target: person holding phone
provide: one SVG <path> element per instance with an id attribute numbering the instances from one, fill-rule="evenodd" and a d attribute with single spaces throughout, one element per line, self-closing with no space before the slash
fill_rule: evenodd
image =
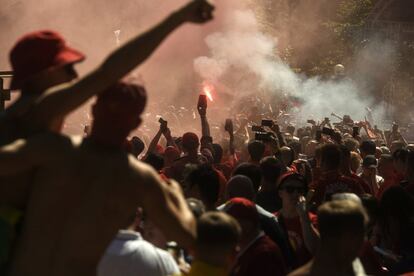
<path id="1" fill-rule="evenodd" d="M 312 228 L 316 226 L 317 222 L 316 216 L 302 208 L 301 204 L 307 193 L 308 188 L 304 177 L 296 173 L 288 173 L 281 177 L 277 190 L 282 202 L 282 208 L 274 214 L 278 219 L 280 224 L 288 234 L 290 242 L 294 252 L 295 259 L 294 268 L 296 268 L 306 263 L 311 259 L 314 252 L 316 238 L 312 237 L 317 233 Z"/>

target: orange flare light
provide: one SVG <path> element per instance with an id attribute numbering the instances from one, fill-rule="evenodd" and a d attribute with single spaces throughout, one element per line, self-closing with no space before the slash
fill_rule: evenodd
<path id="1" fill-rule="evenodd" d="M 205 82 L 203 84 L 203 91 L 207 97 L 212 103 L 213 101 L 213 99 L 212 92 L 214 88 L 213 86 Z"/>

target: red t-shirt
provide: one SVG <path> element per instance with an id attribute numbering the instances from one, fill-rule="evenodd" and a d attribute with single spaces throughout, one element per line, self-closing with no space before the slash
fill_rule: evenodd
<path id="1" fill-rule="evenodd" d="M 301 222 L 299 216 L 292 218 L 285 218 L 279 211 L 274 214 L 278 219 L 280 224 L 286 232 L 287 232 L 290 244 L 295 254 L 295 258 L 294 269 L 299 267 L 305 264 L 311 260 L 312 256 L 306 247 L 302 230 L 301 226 Z M 317 216 L 309 212 L 309 218 L 312 224 L 316 227 L 317 223 Z"/>
<path id="2" fill-rule="evenodd" d="M 214 168 L 222 172 L 223 174 L 226 178 L 228 181 L 231 177 L 231 174 L 233 170 L 233 168 L 229 162 L 225 162 L 225 163 L 214 164 Z"/>
<path id="3" fill-rule="evenodd" d="M 218 200 L 217 204 L 221 204 L 224 203 L 225 192 L 226 188 L 227 180 L 224 175 L 221 171 L 214 168 L 214 170 L 217 174 L 219 179 L 220 188 L 219 191 Z"/>
<path id="4" fill-rule="evenodd" d="M 351 178 L 341 175 L 336 171 L 321 174 L 319 179 L 311 183 L 310 188 L 315 190 L 312 200 L 318 206 L 324 202 L 330 199 L 333 194 L 340 193 L 354 193 L 358 195 L 365 194 L 363 189 L 358 182 Z"/>
<path id="5" fill-rule="evenodd" d="M 347 176 L 349 177 L 356 181 L 361 187 L 365 193 L 370 194 L 372 195 L 373 193 L 371 188 L 366 181 L 365 181 L 359 176 L 353 173 L 350 175 Z"/>
<path id="6" fill-rule="evenodd" d="M 282 254 L 278 246 L 267 236 L 263 234 L 263 236 L 257 239 L 238 259 L 230 274 L 232 276 L 283 276 L 287 274 L 287 271 Z"/>

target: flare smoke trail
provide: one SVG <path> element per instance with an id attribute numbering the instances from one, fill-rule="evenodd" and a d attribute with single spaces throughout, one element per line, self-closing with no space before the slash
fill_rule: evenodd
<path id="1" fill-rule="evenodd" d="M 323 80 L 317 77 L 310 78 L 296 73 L 280 58 L 277 51 L 278 41 L 262 32 L 254 13 L 249 10 L 237 10 L 228 13 L 222 31 L 213 33 L 206 37 L 205 41 L 209 49 L 209 56 L 201 56 L 194 60 L 194 69 L 202 78 L 216 84 L 224 84 L 233 92 L 236 99 L 244 95 L 261 92 L 282 95 L 286 94 L 304 99 L 304 103 L 296 117 L 302 124 L 307 118 L 320 119 L 334 112 L 341 115 L 348 114 L 357 120 L 363 120 L 366 114 L 365 108 L 373 106 L 374 101 L 369 95 L 349 79 L 335 80 Z M 381 106 L 374 106 L 374 117 L 377 121 L 381 119 L 383 112 Z M 237 72 L 244 76 L 249 76 L 248 81 L 238 80 L 229 77 L 233 72 Z"/>

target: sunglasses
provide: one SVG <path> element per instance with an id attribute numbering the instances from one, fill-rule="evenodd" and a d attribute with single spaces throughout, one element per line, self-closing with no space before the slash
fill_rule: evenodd
<path id="1" fill-rule="evenodd" d="M 284 190 L 288 193 L 291 194 L 295 192 L 296 191 L 300 194 L 304 194 L 305 192 L 305 188 L 301 187 L 288 186 L 284 186 L 282 190 Z"/>

